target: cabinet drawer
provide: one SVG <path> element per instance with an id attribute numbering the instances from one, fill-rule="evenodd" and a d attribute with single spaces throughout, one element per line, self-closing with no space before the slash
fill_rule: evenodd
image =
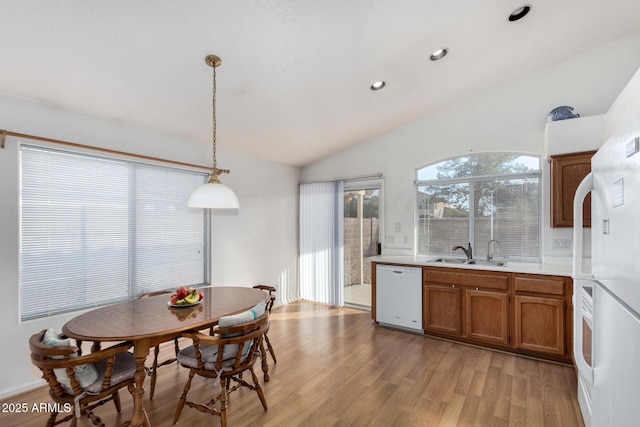
<path id="1" fill-rule="evenodd" d="M 523 292 L 561 296 L 565 295 L 565 281 L 563 278 L 555 277 L 525 276 L 517 276 L 515 278 L 515 292 Z"/>
<path id="2" fill-rule="evenodd" d="M 435 268 L 433 269 L 425 269 L 423 276 L 425 283 L 439 283 L 447 285 L 454 284 L 458 286 L 476 287 L 485 289 L 506 290 L 508 289 L 509 278 L 508 274 L 502 274 L 498 272 L 489 272 L 479 271 L 471 273 L 464 270 L 446 268 Z"/>

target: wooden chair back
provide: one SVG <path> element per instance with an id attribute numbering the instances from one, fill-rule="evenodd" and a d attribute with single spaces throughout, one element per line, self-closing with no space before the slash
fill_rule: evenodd
<path id="1" fill-rule="evenodd" d="M 250 322 L 226 328 L 215 326 L 209 336 L 200 332 L 186 332 L 183 337 L 192 339 L 199 370 L 205 370 L 205 361 L 200 350 L 202 345 L 209 345 L 217 347 L 217 357 L 215 363 L 215 372 L 230 376 L 247 369 L 254 364 L 260 353 L 260 348 L 264 334 L 268 331 L 269 323 L 269 314 L 267 310 L 263 315 Z M 233 362 L 224 359 L 225 349 L 230 346 L 237 347 L 234 352 Z"/>
<path id="2" fill-rule="evenodd" d="M 262 290 L 268 292 L 269 298 L 266 304 L 266 311 L 270 314 L 276 299 L 276 289 L 274 286 L 262 284 L 256 284 L 253 288 Z M 262 363 L 263 377 L 265 382 L 268 382 L 270 380 L 269 369 L 267 361 L 266 349 L 262 348 Z M 275 353 L 275 351 L 270 341 L 269 337 L 266 332 L 263 340 L 263 348 L 265 343 L 266 347 L 274 362 L 277 363 L 277 359 Z"/>
<path id="3" fill-rule="evenodd" d="M 262 290 L 266 292 L 268 292 L 269 297 L 270 297 L 266 304 L 266 306 L 265 310 L 269 312 L 271 315 L 271 310 L 273 306 L 276 299 L 276 288 L 270 285 L 258 284 L 254 286 L 253 287 L 253 288 Z"/>
<path id="4" fill-rule="evenodd" d="M 118 393 L 119 389 L 132 386 L 134 381 L 133 376 L 129 379 L 112 384 L 112 375 L 116 356 L 127 351 L 132 345 L 131 341 L 117 344 L 102 350 L 83 355 L 80 347 L 75 346 L 61 347 L 43 343 L 44 336 L 47 331 L 43 330 L 30 337 L 29 343 L 32 363 L 43 373 L 43 379 L 49 384 L 49 394 L 55 402 L 71 405 L 72 414 L 56 422 L 57 412 L 52 412 L 48 424 L 52 426 L 86 414 L 95 425 L 100 425 L 100 419 L 92 413 L 93 408 L 110 400 L 114 402 L 119 413 L 121 409 Z M 74 368 L 86 364 L 92 364 L 106 359 L 106 367 L 102 384 L 98 391 L 91 394 L 86 393 L 77 377 Z M 61 369 L 65 371 L 69 379 L 70 387 L 64 387 L 55 374 L 55 369 Z M 98 400 L 99 404 L 88 405 Z"/>
<path id="5" fill-rule="evenodd" d="M 234 326 L 223 328 L 216 326 L 212 329 L 212 335 L 206 335 L 196 331 L 188 332 L 182 335 L 192 340 L 194 353 L 196 362 L 192 364 L 193 360 L 192 356 L 181 358 L 191 348 L 183 349 L 177 359 L 183 365 L 191 370 L 178 404 L 174 418 L 174 425 L 178 421 L 185 405 L 210 414 L 220 416 L 222 427 L 227 427 L 227 414 L 229 394 L 242 387 L 247 388 L 256 392 L 265 411 L 267 406 L 265 397 L 253 368 L 262 347 L 262 340 L 269 327 L 269 314 L 267 310 L 263 315 L 252 321 Z M 187 399 L 194 375 L 219 379 L 221 392 L 206 403 L 198 403 Z M 218 350 L 215 360 L 205 360 L 203 349 L 204 345 L 212 346 Z M 241 378 L 244 371 L 249 371 L 251 375 L 251 382 Z M 235 349 L 231 352 L 224 350 L 229 348 Z M 209 347 L 207 353 L 211 355 L 211 347 Z"/>

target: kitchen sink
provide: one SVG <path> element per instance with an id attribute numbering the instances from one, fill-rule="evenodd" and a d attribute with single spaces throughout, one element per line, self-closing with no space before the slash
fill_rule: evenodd
<path id="1" fill-rule="evenodd" d="M 471 262 L 470 261 L 466 259 L 456 258 L 434 258 L 436 259 L 431 259 L 430 262 L 455 263 L 458 264 L 468 264 Z"/>
<path id="2" fill-rule="evenodd" d="M 506 262 L 500 261 L 493 261 L 479 260 L 473 259 L 471 260 L 459 258 L 444 258 L 435 258 L 430 260 L 430 262 L 436 262 L 457 264 L 470 265 L 489 266 L 498 267 L 502 267 L 506 266 Z"/>

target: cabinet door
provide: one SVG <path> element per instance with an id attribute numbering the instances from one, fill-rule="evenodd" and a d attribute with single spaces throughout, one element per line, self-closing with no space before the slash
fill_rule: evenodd
<path id="1" fill-rule="evenodd" d="M 559 299 L 516 295 L 515 300 L 515 347 L 525 350 L 560 355 L 565 355 L 565 308 L 563 299 Z"/>
<path id="2" fill-rule="evenodd" d="M 573 202 L 576 190 L 581 181 L 591 170 L 591 158 L 596 151 L 575 153 L 551 156 L 551 191 L 552 227 L 573 227 Z M 591 212 L 590 193 L 585 200 L 583 206 L 583 227 L 590 227 L 591 223 Z"/>
<path id="3" fill-rule="evenodd" d="M 454 285 L 448 286 L 425 284 L 423 295 L 424 301 L 423 306 L 424 312 L 423 317 L 425 330 L 457 335 L 461 335 L 462 329 L 461 288 Z"/>
<path id="4" fill-rule="evenodd" d="M 503 293 L 491 291 L 469 289 L 465 291 L 465 333 L 467 337 L 490 343 L 500 344 L 505 346 L 509 344 L 509 297 L 507 293 Z"/>

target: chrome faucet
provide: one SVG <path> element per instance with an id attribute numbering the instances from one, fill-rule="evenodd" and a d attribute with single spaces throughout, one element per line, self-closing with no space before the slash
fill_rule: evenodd
<path id="1" fill-rule="evenodd" d="M 487 261 L 491 261 L 492 260 L 494 256 L 493 252 L 493 248 L 492 243 L 496 243 L 498 246 L 499 247 L 500 246 L 500 242 L 499 241 L 495 239 L 490 239 L 487 246 Z"/>
<path id="2" fill-rule="evenodd" d="M 471 261 L 473 257 L 473 255 L 472 248 L 470 243 L 468 243 L 468 246 L 469 247 L 465 248 L 462 246 L 455 246 L 451 249 L 454 251 L 458 249 L 461 249 L 465 254 L 467 258 L 467 261 Z"/>

